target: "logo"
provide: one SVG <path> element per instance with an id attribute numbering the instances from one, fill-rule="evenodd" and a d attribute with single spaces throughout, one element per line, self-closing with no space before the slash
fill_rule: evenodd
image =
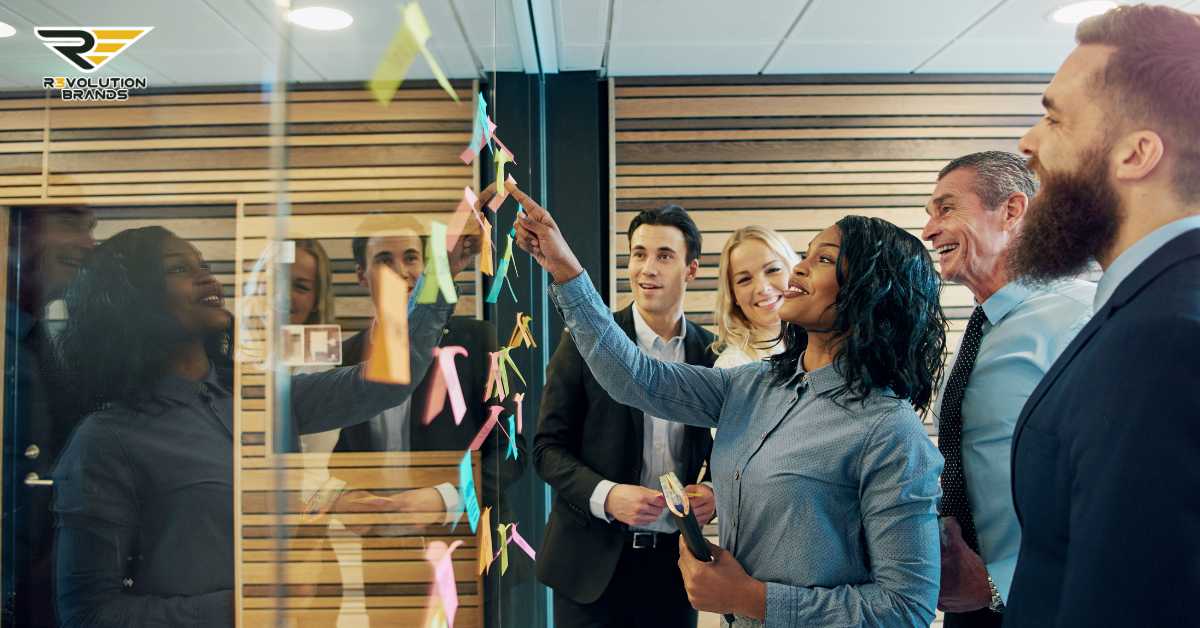
<path id="1" fill-rule="evenodd" d="M 151 31 L 155 27 L 37 27 L 34 32 L 52 52 L 75 68 L 87 74 L 93 73 L 118 56 Z M 43 77 L 43 89 L 59 89 L 62 100 L 128 100 L 130 89 L 145 89 L 149 83 L 145 77 Z"/>
<path id="2" fill-rule="evenodd" d="M 152 27 L 40 27 L 35 29 L 36 34 L 46 46 L 61 58 L 85 73 L 92 73 L 116 57 L 152 30 Z"/>

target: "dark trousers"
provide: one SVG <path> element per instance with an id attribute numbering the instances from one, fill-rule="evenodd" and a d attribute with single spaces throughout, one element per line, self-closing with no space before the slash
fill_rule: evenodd
<path id="1" fill-rule="evenodd" d="M 1003 621 L 1003 614 L 995 612 L 987 608 L 964 613 L 946 613 L 943 622 L 943 628 L 1000 628 Z"/>
<path id="2" fill-rule="evenodd" d="M 678 566 L 678 534 L 660 535 L 656 548 L 634 549 L 627 540 L 609 585 L 599 599 L 589 604 L 577 603 L 554 591 L 554 619 L 556 628 L 607 628 L 611 627 L 632 628 L 696 628 L 697 614 L 688 601 Z"/>

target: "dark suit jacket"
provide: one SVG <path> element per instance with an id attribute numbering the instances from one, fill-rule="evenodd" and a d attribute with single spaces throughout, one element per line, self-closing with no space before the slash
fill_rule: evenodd
<path id="1" fill-rule="evenodd" d="M 1005 627 L 1078 628 L 1093 626 L 1196 626 L 1195 594 L 1200 591 L 1200 230 L 1191 230 L 1167 243 L 1130 274 L 1058 359 L 1028 400 L 1016 426 L 1012 450 L 1014 499 L 1023 537 L 1005 619 Z"/>
<path id="2" fill-rule="evenodd" d="M 455 424 L 451 407 L 448 399 L 439 415 L 427 426 L 421 423 L 432 380 L 429 376 L 437 366 L 436 362 L 430 366 L 421 384 L 413 393 L 410 407 L 409 442 L 413 451 L 465 451 L 488 417 L 488 406 L 483 400 L 490 361 L 487 353 L 497 351 L 498 343 L 495 328 L 484 322 L 471 319 L 452 317 L 447 323 L 438 346 L 464 346 L 470 354 L 466 357 L 457 357 L 455 362 L 467 409 L 460 426 Z M 518 455 L 516 459 L 505 459 L 508 442 L 501 429 L 495 428 L 481 447 L 482 505 L 492 505 L 500 514 L 503 488 L 510 486 L 522 473 L 528 459 L 524 436 L 518 436 Z M 369 422 L 342 429 L 334 452 L 382 451 L 384 446 L 373 439 Z M 343 364 L 356 364 L 365 360 L 366 331 L 350 337 L 343 344 Z M 503 416 L 511 414 L 514 408 L 509 403 Z"/>
<path id="3" fill-rule="evenodd" d="M 577 603 L 592 603 L 600 597 L 611 580 L 626 537 L 626 526 L 618 522 L 608 523 L 590 514 L 590 496 L 603 478 L 619 484 L 639 484 L 642 465 L 644 413 L 614 401 L 594 379 L 569 333 L 565 332 L 549 364 L 538 429 L 534 442 L 534 461 L 539 475 L 555 490 L 554 501 L 537 565 L 539 580 Z M 679 478 L 686 484 L 694 482 L 711 451 L 712 441 L 709 430 L 690 426 L 686 428 L 686 476 Z M 712 367 L 715 357 L 709 350 L 713 335 L 687 320 L 685 362 Z M 618 325 L 636 342 L 632 305 L 613 314 Z"/>

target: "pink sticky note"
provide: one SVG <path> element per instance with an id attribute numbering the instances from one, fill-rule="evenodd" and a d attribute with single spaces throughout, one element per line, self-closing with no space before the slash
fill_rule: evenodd
<path id="1" fill-rule="evenodd" d="M 427 548 L 425 554 L 426 560 L 432 564 L 434 569 L 434 592 L 441 602 L 448 625 L 452 628 L 458 606 L 458 600 L 455 577 L 453 571 L 452 552 L 464 543 L 460 539 L 448 546 L 443 541 L 432 541 Z"/>
<path id="2" fill-rule="evenodd" d="M 454 362 L 456 356 L 468 356 L 467 350 L 460 346 L 447 346 L 449 347 L 434 348 L 433 352 L 438 368 L 431 374 L 434 378 L 430 388 L 422 423 L 427 426 L 443 409 L 446 396 L 449 396 L 456 425 L 460 425 L 466 410 L 466 405 Z"/>
<path id="3" fill-rule="evenodd" d="M 513 397 L 516 407 L 516 429 L 519 435 L 523 431 L 522 422 L 522 412 L 524 393 L 515 393 Z"/>
<path id="4" fill-rule="evenodd" d="M 494 405 L 490 407 L 490 415 L 472 441 L 469 446 L 469 450 L 474 451 L 479 450 L 485 440 L 490 433 L 498 424 L 499 415 L 503 410 L 503 406 Z"/>
<path id="5" fill-rule="evenodd" d="M 536 553 L 517 530 L 517 525 L 515 522 L 510 525 L 510 536 L 509 540 L 517 544 L 531 559 L 536 560 Z"/>
<path id="6" fill-rule="evenodd" d="M 466 228 L 467 222 L 475 213 L 474 207 L 477 200 L 477 196 L 470 187 L 464 187 L 464 193 L 448 225 L 447 236 L 447 250 L 453 250 L 459 238 Z"/>

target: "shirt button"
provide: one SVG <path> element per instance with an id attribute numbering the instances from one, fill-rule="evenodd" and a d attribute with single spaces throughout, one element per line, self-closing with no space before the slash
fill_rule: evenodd
<path id="1" fill-rule="evenodd" d="M 733 478 L 736 481 L 740 480 L 740 471 L 735 471 Z"/>

